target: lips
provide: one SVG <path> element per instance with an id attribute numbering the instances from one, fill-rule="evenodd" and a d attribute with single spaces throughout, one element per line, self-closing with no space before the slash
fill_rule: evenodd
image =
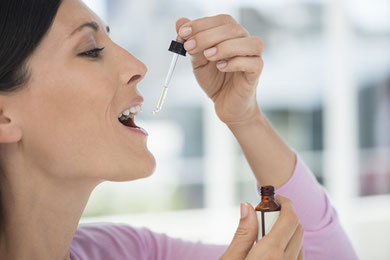
<path id="1" fill-rule="evenodd" d="M 122 110 L 118 112 L 119 115 L 124 113 L 127 110 L 131 109 L 131 108 L 139 106 L 142 107 L 144 100 L 142 96 L 138 96 L 129 103 L 123 106 Z"/>
<path id="2" fill-rule="evenodd" d="M 141 128 L 137 126 L 134 121 L 134 117 L 137 115 L 140 110 L 144 100 L 142 96 L 138 96 L 129 104 L 125 107 L 119 115 L 118 119 L 120 123 L 127 127 L 136 128 L 140 129 Z"/>

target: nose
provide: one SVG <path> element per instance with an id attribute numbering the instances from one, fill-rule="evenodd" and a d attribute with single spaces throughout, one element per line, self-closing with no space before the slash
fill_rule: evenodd
<path id="1" fill-rule="evenodd" d="M 136 84 L 143 79 L 147 72 L 147 68 L 146 65 L 124 49 L 120 47 L 121 48 L 121 52 L 119 57 L 123 57 L 121 58 L 120 67 L 120 76 L 121 84 L 123 85 Z"/>

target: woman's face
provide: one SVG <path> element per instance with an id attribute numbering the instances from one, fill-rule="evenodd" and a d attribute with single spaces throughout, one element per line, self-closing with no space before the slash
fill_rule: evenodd
<path id="1" fill-rule="evenodd" d="M 122 181 L 145 177 L 151 174 L 155 167 L 155 160 L 147 148 L 147 136 L 139 130 L 122 125 L 118 120 L 118 115 L 125 110 L 142 103 L 142 98 L 135 87 L 148 71 L 144 64 L 110 40 L 104 23 L 79 0 L 63 0 L 53 24 L 50 29 L 28 61 L 31 77 L 26 86 L 21 92 L 9 97 L 8 110 L 22 131 L 20 150 L 27 164 L 32 164 L 41 171 L 58 177 Z M 90 25 L 77 30 L 80 25 L 91 22 L 99 26 L 96 32 Z M 93 49 L 105 47 L 95 59 L 97 53 L 81 54 Z"/>

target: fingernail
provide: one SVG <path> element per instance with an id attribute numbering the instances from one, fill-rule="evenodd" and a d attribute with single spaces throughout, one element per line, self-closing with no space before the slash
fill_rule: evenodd
<path id="1" fill-rule="evenodd" d="M 190 35 L 192 32 L 192 28 L 190 27 L 184 27 L 180 29 L 179 34 L 181 37 L 185 37 Z"/>
<path id="2" fill-rule="evenodd" d="M 193 40 L 186 41 L 184 44 L 184 48 L 188 51 L 189 51 L 195 48 L 196 44 L 195 40 L 191 39 Z"/>
<path id="3" fill-rule="evenodd" d="M 210 57 L 216 54 L 217 51 L 216 47 L 212 47 L 214 48 L 210 48 L 204 51 L 204 55 L 207 57 Z"/>
<path id="4" fill-rule="evenodd" d="M 216 65 L 218 69 L 221 69 L 226 67 L 227 63 L 226 61 L 219 61 Z"/>
<path id="5" fill-rule="evenodd" d="M 240 206 L 240 217 L 241 219 L 245 218 L 248 214 L 248 208 L 246 204 L 245 203 L 241 203 Z"/>

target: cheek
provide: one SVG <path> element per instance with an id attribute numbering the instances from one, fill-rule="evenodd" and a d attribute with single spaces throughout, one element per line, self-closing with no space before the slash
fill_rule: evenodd
<path id="1" fill-rule="evenodd" d="M 59 80 L 52 79 L 46 82 L 30 86 L 30 91 L 24 100 L 26 104 L 25 109 L 30 111 L 29 116 L 25 118 L 26 126 L 23 138 L 29 157 L 42 168 L 46 171 L 57 176 L 78 177 L 83 176 L 101 179 L 123 181 L 145 177 L 153 172 L 155 165 L 154 158 L 147 149 L 145 140 L 132 140 L 126 143 L 118 130 L 119 124 L 112 109 L 115 93 L 119 85 L 102 76 L 88 78 L 77 73 L 71 76 L 63 77 Z"/>
<path id="2" fill-rule="evenodd" d="M 25 127 L 23 139 L 29 149 L 28 153 L 47 170 L 60 174 L 69 174 L 70 171 L 75 174 L 84 170 L 100 157 L 102 158 L 103 148 L 107 148 L 104 141 L 109 137 L 107 135 L 110 128 L 109 115 L 110 97 L 113 95 L 104 86 L 108 84 L 100 79 L 99 83 L 81 78 L 77 76 L 59 80 L 50 80 L 34 85 L 30 85 L 30 91 L 25 100 L 26 101 L 24 114 L 29 116 L 23 118 Z"/>

